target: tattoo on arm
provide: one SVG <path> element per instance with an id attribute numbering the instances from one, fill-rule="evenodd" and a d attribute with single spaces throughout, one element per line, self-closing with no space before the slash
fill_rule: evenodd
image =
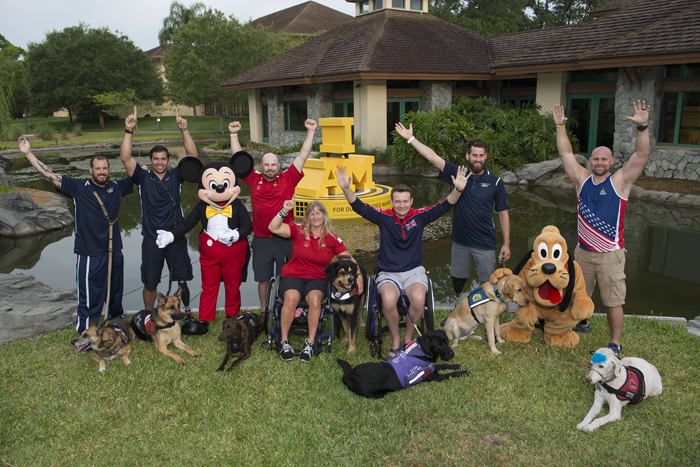
<path id="1" fill-rule="evenodd" d="M 37 160 L 37 168 L 40 173 L 44 176 L 44 178 L 52 183 L 57 187 L 61 185 L 62 180 L 62 176 L 54 173 L 45 165 L 41 161 Z"/>

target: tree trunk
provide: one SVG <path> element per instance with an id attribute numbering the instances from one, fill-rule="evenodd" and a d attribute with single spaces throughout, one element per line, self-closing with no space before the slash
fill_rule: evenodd
<path id="1" fill-rule="evenodd" d="M 69 120 L 71 128 L 73 127 L 72 113 L 70 109 L 71 108 L 68 108 Z"/>
<path id="2" fill-rule="evenodd" d="M 224 134 L 225 133 L 224 120 L 224 116 L 223 112 L 219 112 L 220 124 L 220 134 Z"/>
<path id="3" fill-rule="evenodd" d="M 98 114 L 99 118 L 99 123 L 100 129 L 105 129 L 104 117 L 102 113 L 101 112 Z"/>
<path id="4" fill-rule="evenodd" d="M 193 119 L 197 119 L 198 117 L 197 118 L 197 113 L 196 106 L 193 106 Z"/>

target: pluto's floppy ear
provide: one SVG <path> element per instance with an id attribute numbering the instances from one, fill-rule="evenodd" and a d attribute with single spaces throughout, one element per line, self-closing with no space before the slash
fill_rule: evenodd
<path id="1" fill-rule="evenodd" d="M 232 155 L 229 164 L 233 167 L 235 175 L 239 178 L 245 178 L 253 172 L 254 168 L 254 161 L 252 156 L 247 152 L 243 151 L 239 151 Z"/>
<path id="2" fill-rule="evenodd" d="M 198 159 L 194 157 L 188 156 L 181 159 L 177 167 L 180 177 L 187 182 L 192 183 L 198 183 L 200 171 L 203 166 L 202 162 Z"/>

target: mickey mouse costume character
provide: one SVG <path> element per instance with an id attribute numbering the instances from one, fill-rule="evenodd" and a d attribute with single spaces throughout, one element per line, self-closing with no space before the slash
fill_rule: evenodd
<path id="1" fill-rule="evenodd" d="M 199 239 L 199 245 L 202 285 L 202 294 L 200 300 L 199 321 L 214 321 L 220 281 L 224 283 L 225 291 L 225 311 L 227 317 L 238 315 L 241 303 L 240 288 L 248 254 L 247 236 L 252 232 L 252 222 L 249 214 L 238 197 L 240 190 L 238 179 L 247 176 L 253 169 L 253 159 L 247 152 L 239 151 L 231 157 L 229 163 L 216 161 L 203 166 L 199 160 L 191 157 L 185 157 L 177 166 L 183 179 L 189 182 L 197 182 L 199 187 L 198 195 L 201 201 L 197 204 L 187 218 L 171 232 L 158 230 L 157 245 L 162 248 L 182 237 L 201 221 L 202 229 Z"/>

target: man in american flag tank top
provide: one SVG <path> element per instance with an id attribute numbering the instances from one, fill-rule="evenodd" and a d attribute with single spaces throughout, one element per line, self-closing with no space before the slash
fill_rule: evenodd
<path id="1" fill-rule="evenodd" d="M 610 347 L 616 355 L 622 352 L 621 338 L 624 316 L 622 306 L 625 302 L 626 289 L 624 268 L 625 264 L 625 252 L 623 236 L 625 208 L 632 185 L 644 170 L 650 151 L 648 124 L 650 106 L 644 101 L 633 102 L 634 115 L 625 117 L 638 127 L 634 152 L 625 165 L 612 173 L 611 169 L 615 161 L 611 149 L 603 146 L 593 149 L 589 160 L 591 172 L 577 163 L 568 137 L 565 124 L 567 120 L 563 107 L 557 104 L 552 112 L 557 129 L 557 145 L 567 176 L 575 183 L 578 196 L 577 202 L 578 222 L 578 243 L 574 253 L 583 273 L 588 295 L 592 295 L 597 280 L 603 303 L 606 308 L 610 335 Z M 585 330 L 589 324 L 582 322 L 576 327 Z"/>

